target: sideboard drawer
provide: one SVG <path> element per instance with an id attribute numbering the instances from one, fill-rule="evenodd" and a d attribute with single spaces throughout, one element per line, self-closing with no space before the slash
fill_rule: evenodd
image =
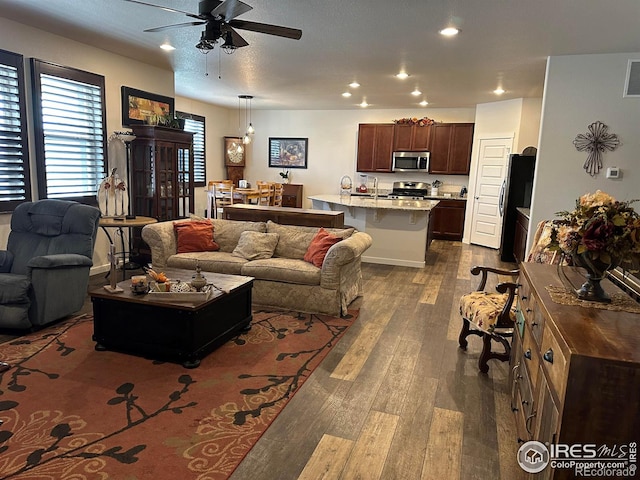
<path id="1" fill-rule="evenodd" d="M 542 356 L 541 363 L 543 368 L 548 374 L 551 389 L 555 391 L 559 399 L 563 399 L 566 387 L 567 367 L 567 362 L 557 340 L 548 326 L 544 330 L 540 352 Z"/>

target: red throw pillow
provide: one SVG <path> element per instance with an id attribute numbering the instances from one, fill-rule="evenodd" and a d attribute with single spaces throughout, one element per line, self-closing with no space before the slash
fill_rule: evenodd
<path id="1" fill-rule="evenodd" d="M 322 265 L 325 257 L 330 247 L 342 240 L 341 238 L 331 234 L 321 227 L 320 229 L 313 239 L 304 256 L 304 260 L 320 268 Z"/>
<path id="2" fill-rule="evenodd" d="M 213 224 L 207 220 L 202 221 L 174 222 L 174 229 L 176 233 L 177 241 L 177 253 L 183 253 L 207 251 L 215 251 L 219 250 L 219 245 L 213 239 Z"/>

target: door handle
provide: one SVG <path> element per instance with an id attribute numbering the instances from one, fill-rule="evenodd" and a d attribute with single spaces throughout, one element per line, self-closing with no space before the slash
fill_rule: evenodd
<path id="1" fill-rule="evenodd" d="M 504 214 L 504 199 L 506 187 L 506 179 L 504 179 L 500 190 L 499 201 L 499 211 L 501 216 L 505 215 Z"/>

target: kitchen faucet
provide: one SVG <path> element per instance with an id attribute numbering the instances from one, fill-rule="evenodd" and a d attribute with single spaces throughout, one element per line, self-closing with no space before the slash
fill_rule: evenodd
<path id="1" fill-rule="evenodd" d="M 373 181 L 374 195 L 374 199 L 376 199 L 377 201 L 378 193 L 378 178 L 374 176 Z"/>

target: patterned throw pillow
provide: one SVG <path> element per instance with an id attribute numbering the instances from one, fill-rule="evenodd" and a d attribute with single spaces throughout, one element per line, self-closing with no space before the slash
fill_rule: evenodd
<path id="1" fill-rule="evenodd" d="M 231 255 L 244 258 L 249 261 L 254 260 L 271 258 L 278 242 L 279 236 L 277 233 L 264 233 L 252 231 L 243 231 L 236 247 L 233 251 Z"/>
<path id="2" fill-rule="evenodd" d="M 177 239 L 177 253 L 184 253 L 208 251 L 215 251 L 219 250 L 219 246 L 213 239 L 213 226 L 210 220 L 204 220 L 202 221 L 174 222 L 174 229 Z"/>

